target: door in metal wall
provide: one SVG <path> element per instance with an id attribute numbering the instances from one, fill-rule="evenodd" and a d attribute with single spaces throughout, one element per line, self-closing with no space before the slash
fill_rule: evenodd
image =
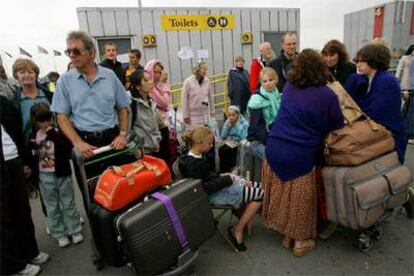
<path id="1" fill-rule="evenodd" d="M 273 51 L 276 56 L 279 56 L 282 49 L 281 45 L 282 37 L 286 32 L 263 32 L 262 38 L 263 36 L 263 41 L 266 41 L 270 43 L 272 47 Z"/>
<path id="2" fill-rule="evenodd" d="M 104 60 L 104 46 L 105 44 L 110 42 L 114 43 L 117 47 L 118 51 L 118 55 L 123 55 L 128 53 L 131 48 L 131 38 L 127 37 L 114 37 L 110 38 L 97 38 L 99 62 Z"/>

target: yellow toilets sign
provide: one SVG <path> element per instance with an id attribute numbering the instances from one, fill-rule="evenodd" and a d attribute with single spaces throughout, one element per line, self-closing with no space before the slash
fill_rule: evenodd
<path id="1" fill-rule="evenodd" d="M 161 22 L 162 30 L 167 31 L 180 31 L 203 30 L 230 30 L 234 28 L 234 15 L 209 14 L 205 14 L 197 15 L 161 15 Z"/>

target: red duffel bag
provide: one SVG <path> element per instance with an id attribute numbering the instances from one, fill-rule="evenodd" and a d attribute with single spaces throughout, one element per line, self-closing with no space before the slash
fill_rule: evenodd
<path id="1" fill-rule="evenodd" d="M 109 211 L 113 211 L 121 209 L 150 191 L 157 187 L 168 185 L 171 181 L 171 173 L 166 163 L 161 159 L 150 156 L 145 156 L 141 159 L 132 163 L 119 166 L 112 166 L 105 170 L 99 178 L 94 195 L 94 201 Z"/>

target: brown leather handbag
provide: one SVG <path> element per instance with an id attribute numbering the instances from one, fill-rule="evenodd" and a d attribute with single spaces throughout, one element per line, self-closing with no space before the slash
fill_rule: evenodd
<path id="1" fill-rule="evenodd" d="M 328 87 L 334 91 L 338 98 L 339 102 L 345 121 L 345 125 L 343 128 L 330 132 L 325 140 L 325 160 L 328 165 L 341 166 L 354 166 L 373 159 L 386 153 L 393 151 L 395 148 L 395 143 L 391 132 L 381 125 L 375 122 L 366 115 L 359 107 L 339 82 L 335 81 L 327 84 Z"/>

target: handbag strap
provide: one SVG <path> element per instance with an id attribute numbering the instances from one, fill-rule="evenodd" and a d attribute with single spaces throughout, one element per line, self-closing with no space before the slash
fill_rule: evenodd
<path id="1" fill-rule="evenodd" d="M 167 212 L 172 223 L 172 225 L 175 231 L 181 247 L 183 251 L 189 250 L 190 249 L 188 240 L 185 234 L 183 226 L 179 218 L 176 210 L 174 206 L 170 197 L 164 194 L 157 192 L 150 196 L 160 201 L 164 206 Z"/>
<path id="2" fill-rule="evenodd" d="M 345 119 L 349 125 L 353 125 L 350 119 L 346 117 L 345 111 L 346 109 L 350 110 L 354 110 L 358 112 L 363 116 L 365 117 L 372 130 L 378 130 L 379 128 L 378 124 L 374 121 L 364 112 L 361 109 L 358 105 L 352 98 L 341 84 L 331 75 L 331 76 L 334 80 L 333 82 L 329 82 L 325 85 L 327 86 L 337 95 L 340 102 L 340 107 L 342 111 L 343 115 Z M 352 104 L 345 107 L 342 102 L 345 98 Z"/>
<path id="3" fill-rule="evenodd" d="M 134 175 L 144 169 L 146 169 L 154 173 L 156 177 L 160 177 L 162 173 L 158 166 L 154 165 L 142 160 L 138 160 L 140 161 L 135 162 L 132 164 L 133 168 L 130 172 L 126 172 L 119 166 L 111 166 L 109 169 L 119 176 L 128 178 L 127 179 L 129 184 L 131 185 L 135 184 Z"/>

